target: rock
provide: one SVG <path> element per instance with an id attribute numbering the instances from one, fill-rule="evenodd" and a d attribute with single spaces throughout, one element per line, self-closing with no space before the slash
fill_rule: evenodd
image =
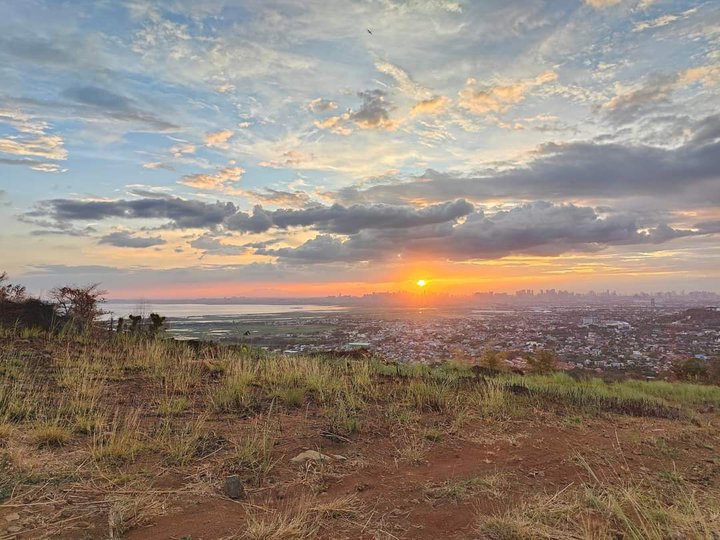
<path id="1" fill-rule="evenodd" d="M 16 526 L 11 526 L 7 528 L 7 532 L 11 533 L 12 534 L 21 532 L 23 528 L 20 526 L 14 525 Z"/>
<path id="2" fill-rule="evenodd" d="M 302 452 L 290 460 L 292 463 L 299 464 L 304 463 L 308 461 L 332 461 L 333 457 L 321 453 L 314 450 L 307 450 Z"/>
<path id="3" fill-rule="evenodd" d="M 20 519 L 20 515 L 17 513 L 12 513 L 7 515 L 6 514 L 5 519 L 6 521 L 11 522 L 16 521 Z"/>
<path id="4" fill-rule="evenodd" d="M 226 495 L 230 498 L 236 500 L 244 498 L 245 494 L 244 487 L 240 478 L 238 475 L 230 475 L 225 478 L 224 489 Z"/>
<path id="5" fill-rule="evenodd" d="M 334 455 L 332 457 L 336 460 L 341 461 L 345 461 L 348 459 L 344 456 L 340 455 Z"/>

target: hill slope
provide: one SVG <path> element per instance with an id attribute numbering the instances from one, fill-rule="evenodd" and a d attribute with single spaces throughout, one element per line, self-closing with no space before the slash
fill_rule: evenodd
<path id="1" fill-rule="evenodd" d="M 319 538 L 716 538 L 720 531 L 719 387 L 667 383 L 575 381 L 564 375 L 478 377 L 470 368 L 449 364 L 438 368 L 386 366 L 371 359 L 361 360 L 260 356 L 256 352 L 214 347 L 192 347 L 170 341 L 94 336 L 65 337 L 4 331 L 0 343 L 0 538 L 235 538 L 264 539 Z M 226 478 L 236 475 L 243 489 L 239 499 L 227 497 Z M 300 459 L 307 449 L 317 453 Z"/>

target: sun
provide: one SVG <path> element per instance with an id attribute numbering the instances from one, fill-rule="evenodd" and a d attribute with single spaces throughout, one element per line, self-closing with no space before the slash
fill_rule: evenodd
<path id="1" fill-rule="evenodd" d="M 417 279 L 416 285 L 419 287 L 424 287 L 427 285 L 427 281 L 423 279 L 419 279 L 418 281 Z"/>

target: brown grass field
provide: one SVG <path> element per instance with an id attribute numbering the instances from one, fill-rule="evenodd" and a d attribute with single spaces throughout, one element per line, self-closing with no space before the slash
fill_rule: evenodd
<path id="1" fill-rule="evenodd" d="M 720 387 L 662 382 L 575 380 L 566 375 L 477 377 L 469 367 L 450 362 L 436 368 L 387 366 L 377 360 L 265 355 L 258 351 L 210 346 L 192 347 L 170 340 L 94 335 L 55 336 L 41 332 L 0 330 L 0 538 L 147 539 L 496 539 L 719 539 L 720 531 Z M 223 488 L 229 475 L 238 475 L 244 487 L 244 496 L 232 500 Z M 298 463 L 290 460 L 305 450 L 316 450 L 326 457 Z"/>

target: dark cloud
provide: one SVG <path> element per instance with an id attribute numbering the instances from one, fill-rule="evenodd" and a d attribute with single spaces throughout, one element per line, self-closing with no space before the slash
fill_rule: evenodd
<path id="1" fill-rule="evenodd" d="M 112 218 L 139 219 L 163 219 L 170 220 L 169 226 L 180 228 L 212 228 L 221 224 L 228 218 L 236 213 L 237 209 L 233 203 L 229 202 L 208 203 L 171 197 L 157 197 L 132 200 L 92 201 L 65 199 L 57 199 L 40 202 L 34 210 L 24 214 L 23 219 L 30 222 L 50 218 L 58 228 L 72 221 L 96 221 Z"/>
<path id="2" fill-rule="evenodd" d="M 301 210 L 278 210 L 272 213 L 272 220 L 275 226 L 282 229 L 294 226 L 312 226 L 321 231 L 342 234 L 351 234 L 366 229 L 389 229 L 410 228 L 430 224 L 454 221 L 471 213 L 474 209 L 473 205 L 461 199 L 421 208 L 380 204 L 344 206 L 337 204 L 327 207 L 317 207 Z"/>
<path id="3" fill-rule="evenodd" d="M 368 128 L 389 128 L 393 125 L 390 120 L 389 111 L 391 106 L 386 100 L 386 92 L 376 89 L 359 92 L 358 95 L 363 101 L 361 108 L 350 115 L 350 118 L 361 127 Z"/>
<path id="4" fill-rule="evenodd" d="M 423 175 L 408 182 L 379 184 L 368 187 L 349 187 L 340 190 L 336 195 L 344 203 L 363 203 L 380 202 L 400 204 L 418 200 L 437 201 L 453 198 L 466 198 L 479 201 L 502 198 L 530 201 L 540 199 L 562 200 L 586 198 L 611 200 L 637 196 L 718 204 L 720 200 L 719 180 L 720 176 L 720 116 L 716 115 L 707 118 L 696 124 L 689 139 L 682 145 L 672 148 L 592 142 L 550 143 L 540 147 L 531 161 L 525 165 L 499 171 L 486 171 L 472 177 L 429 170 Z"/>
<path id="5" fill-rule="evenodd" d="M 24 214 L 23 220 L 47 226 L 53 223 L 59 228 L 68 228 L 72 221 L 98 221 L 110 218 L 139 219 L 169 219 L 168 226 L 180 228 L 215 228 L 221 225 L 229 230 L 250 233 L 261 233 L 273 228 L 282 229 L 293 227 L 311 227 L 323 232 L 350 234 L 364 229 L 393 228 L 409 228 L 429 224 L 454 221 L 473 212 L 473 206 L 465 200 L 452 201 L 421 208 L 380 204 L 344 206 L 337 204 L 329 207 L 319 206 L 303 209 L 283 209 L 268 211 L 258 204 L 250 214 L 239 210 L 230 202 L 209 203 L 168 197 L 157 197 L 132 200 L 92 201 L 57 199 L 42 202 L 32 211 Z"/>
<path id="6" fill-rule="evenodd" d="M 407 229 L 365 229 L 344 239 L 329 235 L 320 235 L 296 248 L 260 248 L 255 253 L 275 256 L 286 262 L 319 263 L 335 261 L 347 262 L 388 260 L 398 256 L 419 256 L 440 257 L 452 260 L 494 259 L 514 254 L 557 255 L 571 251 L 597 251 L 612 245 L 657 244 L 676 238 L 701 234 L 695 231 L 674 229 L 663 223 L 656 223 L 651 226 L 633 215 L 620 214 L 603 217 L 590 207 L 581 207 L 569 204 L 559 205 L 539 201 L 489 215 L 482 211 L 471 213 L 464 222 L 454 225 L 450 223 L 429 224 Z"/>
<path id="7" fill-rule="evenodd" d="M 693 226 L 697 230 L 701 233 L 710 234 L 715 234 L 720 233 L 720 220 L 716 220 L 714 221 L 707 221 L 699 223 Z"/>
<path id="8" fill-rule="evenodd" d="M 116 247 L 137 248 L 146 248 L 165 244 L 167 242 L 164 239 L 158 236 L 152 237 L 141 237 L 125 231 L 119 231 L 111 233 L 100 238 L 98 242 L 101 244 L 108 244 Z"/>

